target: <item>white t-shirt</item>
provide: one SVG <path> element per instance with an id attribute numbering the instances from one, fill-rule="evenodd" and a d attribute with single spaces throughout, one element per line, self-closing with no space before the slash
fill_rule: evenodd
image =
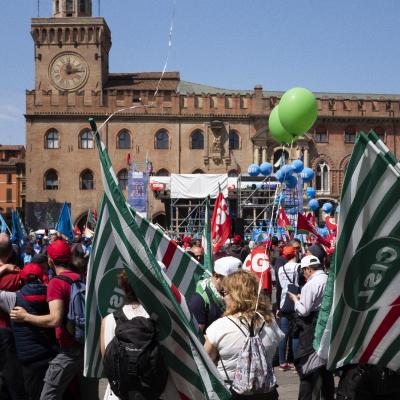
<path id="1" fill-rule="evenodd" d="M 278 273 L 278 277 L 280 285 L 282 289 L 281 294 L 280 308 L 283 307 L 288 290 L 288 284 L 292 283 L 298 286 L 298 268 L 299 264 L 294 262 L 288 262 L 283 266 L 279 267 Z"/>
<path id="2" fill-rule="evenodd" d="M 226 317 L 222 317 L 211 324 L 206 331 L 206 335 L 209 341 L 217 350 L 230 379 L 233 379 L 236 368 L 238 355 L 242 348 L 245 341 L 246 337 L 233 322 Z M 270 327 L 266 322 L 260 335 L 265 349 L 268 361 L 272 363 L 272 359 L 280 340 L 285 336 L 278 326 L 274 318 Z M 222 378 L 226 381 L 226 375 L 220 359 L 217 368 Z M 244 324 L 240 322 L 238 318 L 228 316 L 232 319 L 240 326 L 247 335 L 248 330 Z"/>
<path id="3" fill-rule="evenodd" d="M 104 320 L 104 341 L 105 349 L 111 341 L 115 335 L 116 322 L 113 314 L 108 314 Z M 148 318 L 149 316 L 145 309 L 140 305 L 125 305 L 122 310 L 126 317 L 130 320 L 136 317 L 140 316 Z M 112 391 L 108 383 L 104 396 L 104 400 L 117 400 L 119 399 Z"/>

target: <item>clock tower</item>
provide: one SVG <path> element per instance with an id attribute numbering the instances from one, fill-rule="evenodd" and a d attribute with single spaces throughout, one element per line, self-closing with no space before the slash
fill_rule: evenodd
<path id="1" fill-rule="evenodd" d="M 51 96 L 53 104 L 57 104 L 59 95 L 68 95 L 73 103 L 73 95 L 83 96 L 85 103 L 91 103 L 91 97 L 95 95 L 100 97 L 100 105 L 102 101 L 102 90 L 108 78 L 109 63 L 108 58 L 111 45 L 111 36 L 110 31 L 104 19 L 99 17 L 92 17 L 92 0 L 52 0 L 52 18 L 33 18 L 31 32 L 35 45 L 35 105 L 41 105 L 44 100 L 43 96 Z"/>

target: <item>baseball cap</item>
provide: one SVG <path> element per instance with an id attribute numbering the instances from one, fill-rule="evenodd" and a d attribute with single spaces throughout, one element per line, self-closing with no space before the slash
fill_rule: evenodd
<path id="1" fill-rule="evenodd" d="M 242 239 L 240 235 L 234 235 L 233 239 L 233 243 L 236 244 L 240 243 Z"/>
<path id="2" fill-rule="evenodd" d="M 215 261 L 214 266 L 214 273 L 218 274 L 219 275 L 226 276 L 231 274 L 237 271 L 242 267 L 242 263 L 238 258 L 231 256 L 224 256 L 226 257 L 222 257 Z"/>
<path id="3" fill-rule="evenodd" d="M 24 266 L 23 270 L 19 273 L 20 278 L 26 280 L 26 281 L 30 280 L 35 277 L 43 281 L 44 277 L 43 269 L 42 268 L 39 264 L 35 263 L 29 263 Z"/>
<path id="4" fill-rule="evenodd" d="M 314 244 L 309 247 L 308 246 L 308 251 L 314 256 L 315 256 L 319 259 L 321 263 L 323 262 L 326 256 L 326 253 L 322 247 L 318 244 Z"/>
<path id="5" fill-rule="evenodd" d="M 319 260 L 316 256 L 310 255 L 306 256 L 301 259 L 301 268 L 303 268 L 315 266 L 320 266 L 321 264 Z"/>
<path id="6" fill-rule="evenodd" d="M 69 263 L 71 260 L 71 249 L 69 245 L 65 242 L 62 240 L 56 240 L 51 244 L 50 244 L 47 250 L 48 256 L 55 262 Z"/>
<path id="7" fill-rule="evenodd" d="M 292 246 L 285 246 L 282 253 L 284 257 L 288 260 L 292 259 L 297 253 L 296 248 L 295 248 Z"/>

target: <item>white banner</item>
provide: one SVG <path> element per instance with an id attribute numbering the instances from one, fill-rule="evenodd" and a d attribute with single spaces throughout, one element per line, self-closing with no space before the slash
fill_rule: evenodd
<path id="1" fill-rule="evenodd" d="M 219 187 L 226 198 L 228 194 L 228 178 L 227 174 L 171 174 L 171 198 L 184 198 L 188 199 L 192 198 L 204 198 L 209 195 L 212 198 L 216 198 L 219 192 Z"/>

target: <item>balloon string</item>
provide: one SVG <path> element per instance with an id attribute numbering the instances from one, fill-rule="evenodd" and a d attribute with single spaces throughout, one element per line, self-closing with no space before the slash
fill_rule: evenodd
<path id="1" fill-rule="evenodd" d="M 161 76 L 158 83 L 153 97 L 155 98 L 158 93 L 160 85 L 165 73 L 167 66 L 172 46 L 172 37 L 174 25 L 175 18 L 176 0 L 173 1 L 173 6 L 171 20 L 169 32 L 168 49 L 166 60 L 163 69 Z"/>
<path id="2" fill-rule="evenodd" d="M 283 187 L 277 185 L 275 192 L 274 199 L 271 216 L 269 223 L 269 226 L 267 234 L 267 242 L 264 249 L 263 266 L 266 261 L 266 256 L 268 249 L 268 240 L 271 240 L 272 230 L 272 226 L 277 224 L 279 213 L 279 209 L 281 204 L 282 198 Z M 255 312 L 257 312 L 263 283 L 264 273 L 264 267 L 259 281 L 257 298 L 255 308 Z M 293 140 L 290 145 L 289 152 L 289 157 L 292 152 L 293 144 Z M 286 145 L 282 144 L 282 157 L 285 151 L 285 146 Z M 275 205 L 277 205 L 276 210 L 276 217 L 274 217 L 275 211 Z M 285 180 L 288 171 L 286 171 L 284 177 Z M 278 195 L 278 190 L 279 192 L 279 198 Z M 277 202 L 277 196 L 278 200 Z"/>
<path id="3" fill-rule="evenodd" d="M 168 46 L 168 50 L 166 60 L 159 80 L 155 91 L 153 95 L 153 99 L 155 99 L 157 95 L 162 81 L 164 77 L 166 71 L 171 50 L 172 46 L 172 37 L 175 18 L 176 0 L 173 0 L 173 4 L 171 20 L 169 32 Z M 130 110 L 138 108 L 157 108 L 154 101 L 147 105 L 141 104 L 128 107 L 118 110 L 112 113 L 98 129 L 99 132 L 109 120 L 115 116 L 115 115 L 124 111 Z"/>

